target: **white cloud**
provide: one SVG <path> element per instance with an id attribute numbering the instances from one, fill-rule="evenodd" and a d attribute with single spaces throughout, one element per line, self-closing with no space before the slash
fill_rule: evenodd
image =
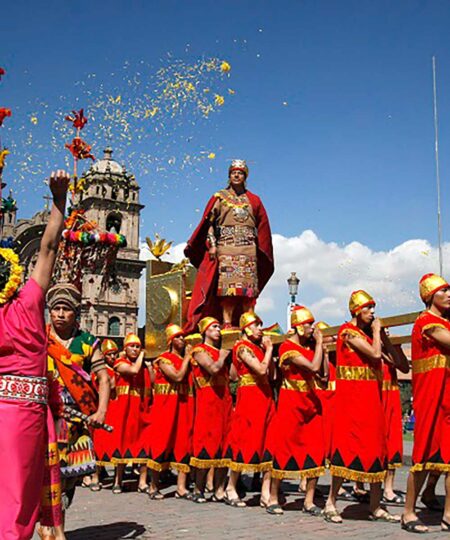
<path id="1" fill-rule="evenodd" d="M 289 300 L 286 280 L 293 270 L 301 280 L 297 301 L 310 307 L 317 320 L 321 319 L 333 324 L 341 322 L 348 317 L 348 298 L 352 291 L 358 289 L 365 289 L 377 299 L 378 311 L 381 315 L 390 315 L 420 309 L 421 303 L 418 294 L 418 281 L 424 273 L 438 271 L 438 250 L 425 240 L 417 239 L 409 240 L 387 251 L 375 251 L 358 242 L 352 242 L 346 245 L 339 245 L 334 242 L 324 242 L 312 230 L 307 230 L 298 236 L 287 237 L 277 234 L 273 235 L 275 259 L 275 273 L 258 301 L 257 308 L 268 324 L 279 322 L 282 327 L 286 327 L 286 307 Z M 163 259 L 178 262 L 183 258 L 183 251 L 185 244 L 179 244 L 170 249 L 171 253 Z M 443 245 L 444 259 L 444 268 L 448 268 L 450 263 L 450 243 Z M 150 258 L 148 250 L 141 249 L 141 258 L 145 260 Z M 141 297 L 141 305 L 146 300 Z"/>

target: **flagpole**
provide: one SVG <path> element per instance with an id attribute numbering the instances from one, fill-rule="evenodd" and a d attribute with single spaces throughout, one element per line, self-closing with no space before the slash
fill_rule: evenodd
<path id="1" fill-rule="evenodd" d="M 436 60 L 434 55 L 432 58 L 433 86 L 433 104 L 434 120 L 435 142 L 435 163 L 436 173 L 437 195 L 437 214 L 438 236 L 439 269 L 441 277 L 443 273 L 442 244 L 441 208 L 440 176 L 439 161 L 438 125 L 437 95 L 436 86 Z"/>

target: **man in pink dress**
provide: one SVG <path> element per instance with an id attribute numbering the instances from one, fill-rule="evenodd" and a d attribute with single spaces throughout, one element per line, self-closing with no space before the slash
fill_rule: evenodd
<path id="1" fill-rule="evenodd" d="M 45 458 L 47 442 L 47 422 L 51 427 L 52 418 L 48 411 L 47 358 L 47 344 L 44 317 L 45 294 L 50 284 L 64 222 L 66 196 L 70 178 L 66 172 L 59 170 L 50 176 L 50 187 L 53 197 L 53 203 L 48 223 L 42 238 L 38 258 L 30 279 L 17 293 L 20 284 L 21 270 L 17 256 L 12 249 L 0 247 L 0 464 L 0 540 L 27 540 L 32 537 L 36 521 L 39 517 L 41 492 L 43 487 Z"/>

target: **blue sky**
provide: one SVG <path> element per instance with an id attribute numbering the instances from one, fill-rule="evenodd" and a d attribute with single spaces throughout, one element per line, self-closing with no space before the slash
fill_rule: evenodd
<path id="1" fill-rule="evenodd" d="M 180 137 L 192 137 L 194 153 L 207 150 L 217 153 L 214 161 L 200 163 L 200 172 L 183 181 L 185 172 L 173 167 L 160 174 L 136 175 L 142 187 L 143 217 L 142 236 L 159 232 L 178 243 L 188 238 L 209 195 L 225 183 L 228 158 L 241 156 L 250 162 L 249 188 L 261 196 L 267 208 L 274 232 L 289 238 L 310 229 L 323 241 L 344 245 L 356 240 L 375 250 L 389 250 L 407 240 L 420 238 L 436 244 L 434 145 L 433 137 L 431 55 L 437 56 L 444 240 L 450 224 L 449 184 L 450 170 L 450 5 L 447 1 L 281 1 L 275 2 L 234 0 L 177 2 L 171 1 L 13 2 L 6 0 L 2 9 L 9 19 L 0 29 L 0 65 L 9 70 L 0 87 L 0 106 L 11 106 L 14 115 L 1 135 L 8 146 L 8 136 L 19 142 L 27 117 L 37 109 L 36 99 L 48 104 L 47 111 L 57 107 L 62 95 L 67 103 L 78 96 L 76 82 L 95 72 L 97 80 L 107 84 L 111 73 L 130 61 L 132 70 L 143 60 L 151 70 L 173 58 L 189 63 L 206 56 L 229 60 L 232 70 L 228 84 L 235 92 L 218 112 L 206 121 L 199 119 L 194 128 L 187 117 L 177 122 L 177 139 L 164 141 L 165 152 L 177 157 Z M 29 183 L 37 194 L 45 193 L 39 177 L 24 178 L 15 184 L 23 217 L 39 209 L 39 197 L 26 196 Z M 41 149 L 52 166 L 63 166 L 65 153 L 62 139 L 60 155 Z M 45 118 L 36 127 L 36 137 L 50 138 L 51 119 Z M 11 155 L 5 178 L 11 186 L 15 155 Z M 120 153 L 120 139 L 111 143 Z M 95 130 L 93 123 L 84 134 L 89 140 L 89 129 Z M 90 89 L 95 95 L 95 80 Z M 102 148 L 93 148 L 100 156 Z"/>

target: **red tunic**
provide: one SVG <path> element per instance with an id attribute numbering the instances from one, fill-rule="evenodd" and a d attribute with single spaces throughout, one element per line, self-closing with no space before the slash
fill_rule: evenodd
<path id="1" fill-rule="evenodd" d="M 190 465 L 200 468 L 223 467 L 229 465 L 225 457 L 226 439 L 229 429 L 229 424 L 232 408 L 232 400 L 229 388 L 228 368 L 224 366 L 216 375 L 212 376 L 205 371 L 194 359 L 197 352 L 206 352 L 215 363 L 219 358 L 219 350 L 206 344 L 200 344 L 194 348 L 192 361 L 194 382 L 196 389 L 196 404 L 193 433 L 192 455 Z"/>
<path id="2" fill-rule="evenodd" d="M 187 322 L 184 329 L 187 333 L 196 331 L 197 322 L 205 315 L 221 317 L 220 304 L 217 300 L 216 290 L 218 269 L 218 259 L 210 260 L 207 243 L 207 234 L 210 224 L 209 215 L 217 199 L 215 195 L 208 202 L 200 223 L 188 241 L 185 250 L 185 254 L 198 271 L 188 310 Z M 257 260 L 258 286 L 260 293 L 274 272 L 274 263 L 271 231 L 266 211 L 259 197 L 247 190 L 246 194 L 251 205 L 256 220 L 257 236 Z"/>
<path id="3" fill-rule="evenodd" d="M 93 434 L 94 449 L 96 456 L 98 465 L 108 465 L 112 463 L 112 454 L 116 448 L 116 435 L 114 431 L 110 433 L 102 429 L 94 429 Z M 117 412 L 117 407 L 118 401 L 116 396 L 110 398 L 104 424 L 114 426 L 115 419 Z M 110 379 L 116 380 L 117 375 L 113 368 L 106 366 L 107 372 Z M 92 373 L 92 379 L 94 387 L 98 392 L 98 383 L 96 375 Z"/>
<path id="4" fill-rule="evenodd" d="M 323 416 L 322 414 L 324 432 L 325 450 L 325 455 L 327 460 L 331 459 L 331 447 L 334 417 L 334 398 L 336 386 L 336 367 L 330 360 L 329 365 L 329 378 L 327 386 L 318 393 L 322 403 Z"/>
<path id="5" fill-rule="evenodd" d="M 445 472 L 450 472 L 450 349 L 445 348 L 424 334 L 425 330 L 432 327 L 441 327 L 450 331 L 450 321 L 426 311 L 417 318 L 414 325 L 412 335 L 412 368 L 413 404 L 416 420 L 414 430 L 414 445 L 412 459 L 412 471 L 423 470 L 433 470 Z"/>
<path id="6" fill-rule="evenodd" d="M 321 391 L 313 373 L 288 362 L 289 358 L 300 354 L 310 361 L 314 359 L 314 351 L 297 344 L 289 339 L 280 346 L 279 353 L 283 376 L 275 418 L 268 437 L 268 451 L 272 454 L 273 462 L 272 477 L 279 478 L 317 477 L 325 473 L 325 445 L 322 414 Z"/>
<path id="7" fill-rule="evenodd" d="M 111 459 L 112 463 L 141 463 L 146 464 L 148 459 L 148 448 L 143 434 L 147 424 L 151 392 L 150 379 L 147 369 L 143 366 L 137 375 L 127 375 L 118 373 L 116 383 L 117 407 L 114 407 L 114 416 L 112 424 L 114 428 L 114 448 Z M 114 369 L 121 363 L 132 365 L 132 361 L 125 357 L 116 359 Z"/>
<path id="8" fill-rule="evenodd" d="M 402 412 L 400 392 L 398 384 L 396 368 L 384 362 L 383 369 L 382 398 L 385 416 L 387 443 L 387 458 L 388 468 L 391 469 L 402 466 L 403 446 Z"/>
<path id="9" fill-rule="evenodd" d="M 172 365 L 178 372 L 183 362 L 183 358 L 172 352 L 167 351 L 160 355 L 153 364 L 155 375 L 155 381 L 153 387 L 153 401 L 149 416 L 148 436 L 149 456 L 148 466 L 152 469 L 159 471 L 172 467 L 183 472 L 189 472 L 190 451 L 192 430 L 192 401 L 193 389 L 190 384 L 188 372 L 182 382 L 174 382 L 166 377 L 160 367 L 162 363 Z"/>
<path id="10" fill-rule="evenodd" d="M 384 413 L 381 395 L 382 367 L 381 362 L 369 361 L 349 346 L 343 339 L 346 334 L 359 337 L 371 344 L 373 340 L 354 324 L 346 322 L 339 330 L 337 344 L 336 390 L 334 400 L 335 420 L 333 433 L 331 465 L 330 470 L 333 475 L 356 481 L 369 482 L 381 482 L 384 478 L 387 465 L 386 460 L 386 437 Z"/>
<path id="11" fill-rule="evenodd" d="M 264 359 L 265 353 L 263 349 L 247 340 L 241 340 L 236 342 L 233 349 L 233 361 L 239 377 L 236 404 L 232 415 L 228 443 L 227 456 L 230 460 L 230 469 L 237 471 L 265 471 L 271 469 L 271 459 L 264 459 L 265 444 L 267 429 L 275 411 L 273 396 L 267 375 L 261 377 L 254 374 L 239 357 L 239 352 L 246 348 L 250 350 L 261 363 Z"/>

